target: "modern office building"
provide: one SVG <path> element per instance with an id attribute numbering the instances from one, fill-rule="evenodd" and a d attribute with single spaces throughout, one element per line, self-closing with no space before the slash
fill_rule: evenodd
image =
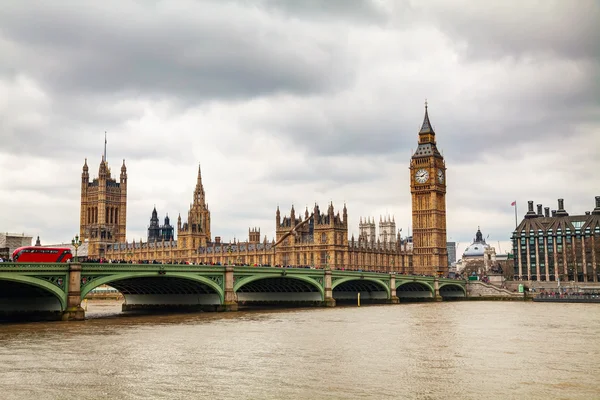
<path id="1" fill-rule="evenodd" d="M 549 207 L 543 208 L 542 204 L 537 204 L 537 213 L 534 209 L 533 201 L 528 201 L 528 211 L 512 235 L 514 258 L 514 275 L 516 280 L 543 281 L 557 281 L 596 282 L 600 281 L 600 196 L 596 196 L 594 209 L 582 215 L 571 215 L 565 210 L 563 198 L 558 200 L 558 209 L 550 211 Z"/>
<path id="2" fill-rule="evenodd" d="M 447 242 L 448 263 L 449 268 L 453 263 L 457 262 L 456 261 L 456 242 Z"/>

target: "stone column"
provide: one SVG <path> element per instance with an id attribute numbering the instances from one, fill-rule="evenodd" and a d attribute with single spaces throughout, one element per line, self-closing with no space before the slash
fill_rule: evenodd
<path id="1" fill-rule="evenodd" d="M 530 242 L 528 237 L 525 238 L 526 242 L 526 248 L 527 258 L 526 262 L 527 268 L 527 280 L 530 281 L 531 281 L 531 265 L 530 258 L 531 260 L 530 251 Z"/>
<path id="2" fill-rule="evenodd" d="M 540 267 L 539 246 L 539 236 L 535 237 L 534 241 L 535 249 L 535 260 L 536 265 L 535 270 L 536 279 L 537 281 L 541 281 L 540 276 L 542 272 Z"/>
<path id="3" fill-rule="evenodd" d="M 336 303 L 335 299 L 333 298 L 332 291 L 332 273 L 330 269 L 324 269 L 324 278 L 323 282 L 324 288 L 324 297 L 323 306 L 328 307 L 335 307 Z"/>
<path id="4" fill-rule="evenodd" d="M 567 255 L 568 247 L 566 241 L 566 236 L 563 235 L 562 237 L 563 253 L 562 251 L 563 261 L 563 265 L 564 273 L 567 277 L 567 281 L 569 280 L 568 275 L 568 270 Z"/>
<path id="5" fill-rule="evenodd" d="M 575 282 L 579 282 L 578 279 L 578 275 L 577 258 L 575 242 L 576 238 L 575 235 L 572 235 L 571 244 L 571 256 L 573 261 L 574 281 Z"/>
<path id="6" fill-rule="evenodd" d="M 234 266 L 226 266 L 224 276 L 224 302 L 221 308 L 222 311 L 238 311 L 237 295 L 234 291 Z"/>
<path id="7" fill-rule="evenodd" d="M 558 257 L 557 250 L 557 239 L 555 235 L 553 238 L 553 255 L 554 263 L 555 279 L 557 282 L 560 278 L 561 273 L 559 269 Z"/>
<path id="8" fill-rule="evenodd" d="M 548 240 L 547 236 L 543 236 L 544 250 L 544 254 L 545 260 L 544 258 L 545 264 L 545 279 L 546 281 L 550 281 L 549 268 L 548 249 Z"/>
<path id="9" fill-rule="evenodd" d="M 397 304 L 399 303 L 399 299 L 397 296 L 395 282 L 395 273 L 390 273 L 390 298 L 388 302 L 391 304 Z"/>
<path id="10" fill-rule="evenodd" d="M 597 282 L 598 278 L 597 277 L 597 263 L 598 261 L 596 257 L 596 246 L 600 244 L 595 243 L 595 234 L 592 233 L 591 238 L 591 244 L 592 264 L 593 278 L 593 282 Z"/>
<path id="11" fill-rule="evenodd" d="M 584 282 L 588 282 L 587 271 L 587 262 L 585 250 L 586 250 L 585 243 L 585 233 L 583 233 L 581 237 L 582 249 L 582 260 L 583 280 Z"/>
<path id="12" fill-rule="evenodd" d="M 523 279 L 522 278 L 523 273 L 522 268 L 522 260 L 521 243 L 521 239 L 520 236 L 517 240 L 517 247 L 515 256 L 519 257 L 518 258 L 518 268 L 519 280 Z"/>
<path id="13" fill-rule="evenodd" d="M 85 312 L 81 305 L 81 265 L 77 263 L 71 263 L 69 266 L 67 289 L 67 305 L 65 310 L 63 311 L 62 320 L 67 321 L 71 321 L 75 320 L 79 321 L 85 319 Z"/>
<path id="14" fill-rule="evenodd" d="M 443 299 L 440 294 L 439 291 L 439 277 L 435 277 L 434 280 L 434 301 L 442 301 Z"/>

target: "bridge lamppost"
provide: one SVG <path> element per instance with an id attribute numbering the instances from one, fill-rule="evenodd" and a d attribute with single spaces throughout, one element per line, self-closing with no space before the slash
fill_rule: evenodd
<path id="1" fill-rule="evenodd" d="M 79 237 L 79 235 L 77 235 L 72 239 L 71 244 L 75 250 L 75 262 L 78 262 L 78 248 L 81 246 L 82 242 Z"/>
<path id="2" fill-rule="evenodd" d="M 329 269 L 329 264 L 330 256 L 328 253 L 326 256 L 326 269 Z"/>
<path id="3" fill-rule="evenodd" d="M 390 272 L 394 273 L 394 268 L 395 260 L 392 256 L 391 263 L 391 270 Z"/>

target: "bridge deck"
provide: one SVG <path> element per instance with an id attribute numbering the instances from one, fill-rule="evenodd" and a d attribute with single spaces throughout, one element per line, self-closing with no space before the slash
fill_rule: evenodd
<path id="1" fill-rule="evenodd" d="M 120 291 L 125 298 L 125 304 L 130 307 L 155 306 L 179 306 L 218 307 L 226 306 L 236 310 L 238 302 L 245 304 L 258 303 L 306 303 L 332 306 L 337 301 L 357 299 L 358 293 L 363 301 L 384 302 L 396 302 L 403 299 L 436 299 L 466 296 L 466 282 L 452 279 L 378 272 L 284 267 L 269 267 L 177 264 L 76 263 L 66 264 L 28 263 L 0 263 L 0 311 L 14 310 L 31 311 L 45 310 L 82 312 L 80 305 L 82 299 L 92 290 L 101 285 L 109 285 Z"/>

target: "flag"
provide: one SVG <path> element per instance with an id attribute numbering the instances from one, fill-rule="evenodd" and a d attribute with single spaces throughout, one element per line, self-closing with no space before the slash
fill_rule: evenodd
<path id="1" fill-rule="evenodd" d="M 511 206 L 515 206 L 516 205 L 516 201 L 513 201 L 511 204 Z"/>

